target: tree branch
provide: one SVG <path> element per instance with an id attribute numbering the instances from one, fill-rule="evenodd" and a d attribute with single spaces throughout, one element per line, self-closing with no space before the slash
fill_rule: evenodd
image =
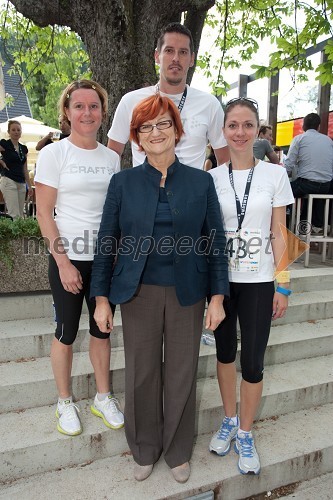
<path id="1" fill-rule="evenodd" d="M 74 12 L 74 7 L 76 2 L 70 2 L 62 0 L 48 2 L 41 0 L 31 2 L 30 0 L 11 0 L 11 2 L 22 15 L 32 20 L 36 24 L 41 27 L 45 27 L 49 25 L 55 24 L 72 27 L 73 18 L 75 17 Z"/>

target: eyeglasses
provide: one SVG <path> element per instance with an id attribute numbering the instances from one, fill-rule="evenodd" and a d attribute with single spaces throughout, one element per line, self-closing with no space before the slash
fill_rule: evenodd
<path id="1" fill-rule="evenodd" d="M 243 97 L 237 97 L 232 99 L 227 102 L 225 108 L 229 107 L 232 104 L 239 102 L 247 102 L 253 105 L 258 112 L 259 107 L 257 101 L 251 98 Z"/>
<path id="2" fill-rule="evenodd" d="M 172 120 L 164 120 L 154 125 L 152 124 L 144 124 L 138 127 L 138 132 L 143 133 L 147 133 L 152 132 L 154 127 L 155 127 L 159 130 L 164 130 L 169 128 L 172 127 L 173 123 Z"/>

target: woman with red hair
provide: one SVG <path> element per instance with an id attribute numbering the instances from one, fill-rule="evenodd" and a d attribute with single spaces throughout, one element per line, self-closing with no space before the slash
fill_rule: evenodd
<path id="1" fill-rule="evenodd" d="M 186 482 L 190 474 L 190 464 L 194 434 L 197 366 L 206 294 L 212 295 L 206 317 L 206 328 L 213 330 L 224 319 L 223 298 L 228 292 L 227 265 L 224 251 L 225 237 L 217 197 L 212 179 L 208 173 L 181 164 L 175 154 L 175 146 L 183 133 L 179 112 L 171 100 L 156 94 L 140 102 L 133 111 L 131 126 L 131 137 L 146 154 L 145 162 L 138 167 L 121 171 L 112 178 L 107 195 L 98 238 L 91 285 L 91 296 L 96 298 L 95 320 L 101 331 L 111 332 L 114 318 L 108 300 L 121 305 L 125 356 L 125 429 L 127 440 L 136 463 L 134 473 L 136 480 L 144 480 L 149 476 L 162 453 L 177 482 Z"/>

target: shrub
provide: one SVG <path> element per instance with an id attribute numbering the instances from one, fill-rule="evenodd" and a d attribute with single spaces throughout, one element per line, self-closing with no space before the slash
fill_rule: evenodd
<path id="1" fill-rule="evenodd" d="M 42 238 L 39 226 L 37 220 L 31 217 L 27 218 L 20 218 L 13 220 L 6 218 L 0 218 L 0 261 L 1 261 L 10 268 L 12 268 L 14 263 L 14 257 L 11 246 L 11 242 L 12 240 L 30 237 Z"/>

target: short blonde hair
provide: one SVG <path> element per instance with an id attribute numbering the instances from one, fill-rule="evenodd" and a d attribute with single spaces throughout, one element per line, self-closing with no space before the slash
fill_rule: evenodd
<path id="1" fill-rule="evenodd" d="M 86 79 L 74 81 L 67 86 L 62 93 L 60 97 L 58 105 L 61 118 L 70 125 L 69 121 L 66 114 L 66 110 L 69 106 L 71 95 L 75 90 L 82 89 L 91 89 L 95 90 L 98 95 L 101 102 L 102 107 L 103 117 L 105 119 L 107 115 L 108 107 L 108 96 L 107 92 L 101 85 L 94 81 Z"/>

